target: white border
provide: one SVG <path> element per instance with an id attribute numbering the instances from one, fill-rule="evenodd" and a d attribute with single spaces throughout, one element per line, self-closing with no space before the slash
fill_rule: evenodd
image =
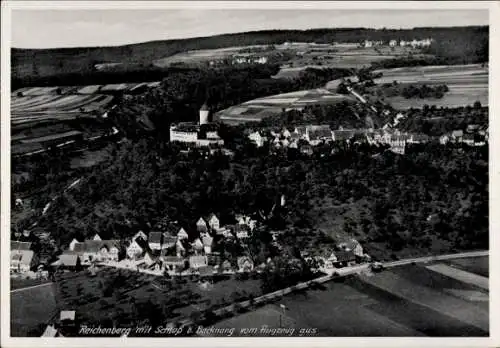
<path id="1" fill-rule="evenodd" d="M 499 37 L 500 2 L 492 1 L 376 1 L 342 2 L 240 1 L 170 1 L 166 2 L 154 1 L 2 1 L 1 61 L 1 168 L 1 283 L 1 347 L 37 347 L 42 345 L 52 347 L 84 347 L 95 346 L 110 347 L 161 346 L 190 347 L 194 346 L 213 347 L 253 346 L 314 347 L 346 347 L 350 346 L 387 347 L 434 347 L 491 347 L 500 346 L 499 327 L 500 321 L 493 308 L 500 308 L 498 275 L 497 270 L 500 263 L 500 255 L 495 251 L 499 246 L 500 237 L 496 236 L 500 206 L 496 201 L 500 194 L 497 182 L 499 174 L 497 167 L 497 132 L 500 114 L 498 103 L 493 97 L 499 95 L 498 86 L 500 79 L 500 65 L 492 63 L 500 61 Z M 9 314 L 10 312 L 9 252 L 8 237 L 10 226 L 10 70 L 11 9 L 181 9 L 189 8 L 206 9 L 212 8 L 235 9 L 402 9 L 408 10 L 443 9 L 490 9 L 490 89 L 489 93 L 490 119 L 490 291 L 490 338 L 473 339 L 469 338 L 289 338 L 166 338 L 101 338 L 72 338 L 43 339 L 37 338 L 9 338 L 10 329 Z"/>

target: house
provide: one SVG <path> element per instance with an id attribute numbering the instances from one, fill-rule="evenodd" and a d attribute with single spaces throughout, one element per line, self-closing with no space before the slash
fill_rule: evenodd
<path id="1" fill-rule="evenodd" d="M 407 45 L 407 41 L 403 40 L 400 40 L 399 44 L 402 48 L 403 47 Z"/>
<path id="2" fill-rule="evenodd" d="M 323 253 L 318 256 L 313 257 L 312 259 L 317 262 L 320 267 L 323 267 L 329 269 L 335 268 L 334 264 L 337 262 L 337 258 L 334 252 L 329 250 Z"/>
<path id="3" fill-rule="evenodd" d="M 207 235 L 202 237 L 202 241 L 205 254 L 210 254 L 212 249 L 213 240 L 214 239 L 210 236 Z"/>
<path id="4" fill-rule="evenodd" d="M 450 141 L 450 137 L 447 135 L 442 135 L 441 137 L 440 135 L 439 141 L 441 145 L 445 145 Z"/>
<path id="5" fill-rule="evenodd" d="M 208 224 L 208 225 L 212 230 L 216 230 L 220 228 L 219 221 L 219 220 L 215 214 L 211 213 L 206 220 Z"/>
<path id="6" fill-rule="evenodd" d="M 480 125 L 476 124 L 469 124 L 468 126 L 467 124 L 466 132 L 468 133 L 472 133 L 476 132 L 480 130 Z"/>
<path id="7" fill-rule="evenodd" d="M 355 134 L 354 130 L 348 130 L 340 129 L 338 130 L 334 130 L 332 133 L 332 137 L 333 141 L 348 141 L 352 138 L 353 138 Z"/>
<path id="8" fill-rule="evenodd" d="M 15 272 L 24 273 L 29 272 L 32 267 L 36 266 L 37 261 L 32 250 L 14 249 L 16 250 L 11 250 L 11 254 L 10 271 Z"/>
<path id="9" fill-rule="evenodd" d="M 250 133 L 248 136 L 249 140 L 256 144 L 257 147 L 262 147 L 265 143 L 267 140 L 267 138 L 261 135 L 262 134 L 258 131 L 257 131 Z"/>
<path id="10" fill-rule="evenodd" d="M 62 336 L 56 328 L 52 325 L 47 325 L 47 326 L 44 332 L 41 336 L 42 337 L 62 337 Z"/>
<path id="11" fill-rule="evenodd" d="M 452 141 L 457 142 L 462 142 L 462 139 L 464 135 L 464 132 L 461 130 L 454 130 L 453 132 L 452 130 L 451 137 Z"/>
<path id="12" fill-rule="evenodd" d="M 196 255 L 197 254 L 201 254 L 203 252 L 204 248 L 204 246 L 200 238 L 197 238 L 191 245 Z"/>
<path id="13" fill-rule="evenodd" d="M 238 270 L 241 272 L 245 272 L 252 271 L 254 267 L 254 264 L 252 260 L 247 256 L 241 256 L 243 257 L 238 257 L 237 260 Z"/>
<path id="14" fill-rule="evenodd" d="M 220 271 L 223 272 L 231 272 L 233 269 L 233 267 L 230 261 L 228 260 L 224 260 L 221 265 L 220 267 Z"/>
<path id="15" fill-rule="evenodd" d="M 310 125 L 306 127 L 306 131 L 304 137 L 304 139 L 310 143 L 311 145 L 315 146 L 322 142 L 327 142 L 333 140 L 332 132 L 329 125 Z"/>
<path id="16" fill-rule="evenodd" d="M 197 230 L 198 232 L 203 233 L 207 232 L 208 228 L 207 229 L 207 224 L 203 218 L 201 217 L 200 217 L 196 224 Z"/>
<path id="17" fill-rule="evenodd" d="M 174 247 L 177 241 L 177 237 L 173 236 L 172 236 L 166 232 L 162 234 L 162 241 L 161 248 L 162 250 L 167 249 Z"/>
<path id="18" fill-rule="evenodd" d="M 178 272 L 182 271 L 184 269 L 186 260 L 182 257 L 172 256 L 162 256 L 161 258 L 163 262 L 164 268 L 169 271 Z"/>
<path id="19" fill-rule="evenodd" d="M 126 253 L 127 257 L 131 259 L 135 259 L 139 257 L 141 255 L 147 250 L 148 250 L 149 246 L 146 240 L 141 237 L 138 237 L 134 239 L 133 240 L 128 247 L 127 246 Z"/>
<path id="20" fill-rule="evenodd" d="M 356 259 L 356 257 L 352 251 L 337 251 L 335 254 L 337 260 L 332 264 L 336 267 L 343 267 L 351 265 L 355 263 Z"/>
<path id="21" fill-rule="evenodd" d="M 119 259 L 119 249 L 117 245 L 117 243 L 106 243 L 106 241 L 100 245 L 100 246 L 98 254 L 98 259 L 102 261 L 118 261 Z"/>
<path id="22" fill-rule="evenodd" d="M 373 47 L 373 42 L 369 40 L 365 40 L 363 44 L 365 48 L 368 48 Z"/>
<path id="23" fill-rule="evenodd" d="M 353 239 L 350 240 L 339 244 L 338 247 L 346 251 L 351 251 L 355 254 L 354 255 L 359 257 L 363 257 L 364 254 L 363 249 L 361 245 L 357 240 Z"/>
<path id="24" fill-rule="evenodd" d="M 248 225 L 244 224 L 236 224 L 235 226 L 234 224 L 234 228 L 233 232 L 235 236 L 239 239 L 245 239 L 250 237 L 250 228 Z"/>
<path id="25" fill-rule="evenodd" d="M 87 240 L 82 243 L 75 244 L 73 251 L 81 257 L 82 264 L 88 264 L 95 261 L 101 262 L 112 261 L 118 261 L 119 257 L 120 245 L 120 240 L 92 240 Z"/>
<path id="26" fill-rule="evenodd" d="M 186 231 L 182 228 L 181 227 L 177 234 L 177 239 L 180 240 L 184 240 L 189 238 L 189 237 Z"/>
<path id="27" fill-rule="evenodd" d="M 147 235 L 142 231 L 138 231 L 132 238 L 132 240 L 136 240 L 137 238 L 141 238 L 146 241 L 148 240 L 148 239 Z"/>
<path id="28" fill-rule="evenodd" d="M 61 322 L 68 321 L 74 322 L 75 320 L 75 311 L 73 310 L 71 311 L 61 311 L 60 314 L 60 320 Z"/>
<path id="29" fill-rule="evenodd" d="M 393 39 L 394 40 L 390 40 L 389 42 L 389 46 L 391 47 L 395 47 L 397 45 L 397 41 Z"/>
<path id="30" fill-rule="evenodd" d="M 150 231 L 148 240 L 149 248 L 152 250 L 161 250 L 162 240 L 162 233 L 160 232 L 151 232 Z"/>
<path id="31" fill-rule="evenodd" d="M 305 155 L 310 156 L 313 154 L 313 150 L 311 145 L 307 144 L 300 146 L 300 152 Z"/>
<path id="32" fill-rule="evenodd" d="M 75 271 L 80 267 L 80 259 L 77 253 L 69 253 L 67 252 L 60 255 L 58 261 L 52 264 L 55 265 L 64 269 Z"/>
<path id="33" fill-rule="evenodd" d="M 190 268 L 197 269 L 208 265 L 208 261 L 206 256 L 198 255 L 194 255 L 196 256 L 190 256 L 189 258 L 189 262 Z"/>
<path id="34" fill-rule="evenodd" d="M 94 241 L 101 241 L 102 240 L 100 236 L 97 234 L 95 234 L 93 238 Z"/>
<path id="35" fill-rule="evenodd" d="M 474 134 L 464 134 L 462 138 L 462 142 L 468 145 L 469 146 L 474 146 L 475 142 L 475 138 Z"/>

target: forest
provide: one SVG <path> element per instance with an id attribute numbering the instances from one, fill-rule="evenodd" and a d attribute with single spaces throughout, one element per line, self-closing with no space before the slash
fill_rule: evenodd
<path id="1" fill-rule="evenodd" d="M 388 41 L 392 39 L 401 40 L 423 39 L 431 37 L 435 40 L 425 53 L 436 56 L 441 64 L 463 64 L 488 62 L 488 54 L 489 26 L 471 26 L 465 27 L 431 28 L 417 28 L 401 30 L 389 29 L 347 28 L 298 30 L 272 30 L 220 35 L 207 37 L 147 42 L 143 43 L 112 47 L 91 47 L 55 49 L 11 49 L 13 85 L 32 85 L 38 78 L 53 77 L 58 75 L 79 74 L 86 80 L 91 80 L 98 75 L 94 67 L 97 63 L 122 63 L 126 65 L 126 70 L 147 72 L 152 69 L 151 64 L 154 60 L 195 49 L 212 49 L 237 46 L 281 44 L 288 41 L 326 43 L 362 42 L 366 39 Z M 398 60 L 381 62 L 382 67 L 396 67 L 383 64 L 397 64 Z"/>
<path id="2" fill-rule="evenodd" d="M 247 141 L 239 129 L 233 129 L 224 136 L 238 145 L 233 159 L 220 154 L 206 158 L 194 152 L 187 156 L 179 153 L 177 145 L 150 138 L 110 146 L 109 150 L 114 160 L 89 169 L 83 182 L 53 203 L 56 207 L 39 219 L 39 227 L 50 231 L 60 248 L 66 246 L 73 238 L 82 239 L 98 232 L 102 238 L 126 238 L 139 229 L 147 230 L 162 218 L 180 221 L 192 236 L 197 217 L 213 212 L 219 214 L 222 223 L 231 223 L 235 213 L 246 213 L 262 221 L 268 230 L 285 230 L 283 244 L 292 250 L 296 245 L 320 247 L 323 239 L 339 231 L 318 231 L 316 224 L 319 217 L 330 212 L 324 210 L 326 203 L 347 207 L 343 229 L 355 235 L 374 256 L 383 257 L 392 254 L 440 252 L 488 247 L 488 147 L 474 148 L 428 144 L 409 147 L 404 157 L 363 144 L 356 147 L 347 147 L 343 144 L 323 145 L 313 157 L 304 157 L 293 148 L 271 156 L 265 147 L 258 149 Z M 257 211 L 269 212 L 281 194 L 286 196 L 286 206 L 278 208 L 268 220 L 263 221 Z M 40 195 L 37 209 L 42 207 L 50 196 Z M 53 178 L 57 182 L 66 169 L 63 164 Z M 361 218 L 355 221 L 348 217 L 355 210 Z"/>

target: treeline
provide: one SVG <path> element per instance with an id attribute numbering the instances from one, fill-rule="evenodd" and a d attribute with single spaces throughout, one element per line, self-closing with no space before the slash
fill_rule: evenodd
<path id="1" fill-rule="evenodd" d="M 360 42 L 366 39 L 388 41 L 392 39 L 403 40 L 434 38 L 435 42 L 429 49 L 428 53 L 447 58 L 452 62 L 479 62 L 488 60 L 488 26 L 471 26 L 469 27 L 430 28 L 417 28 L 401 30 L 391 29 L 346 28 L 328 29 L 294 30 L 273 30 L 211 36 L 207 37 L 173 40 L 157 41 L 113 47 L 96 47 L 53 49 L 19 49 L 13 48 L 11 52 L 12 62 L 12 78 L 24 79 L 33 76 L 41 77 L 81 72 L 85 74 L 94 73 L 94 65 L 100 63 L 119 63 L 136 64 L 148 66 L 155 60 L 191 50 L 222 48 L 236 46 L 281 44 L 285 42 L 314 42 L 318 43 L 347 42 Z"/>
<path id="2" fill-rule="evenodd" d="M 171 123 L 181 121 L 193 121 L 197 120 L 199 108 L 205 101 L 211 109 L 212 113 L 256 98 L 299 90 L 323 87 L 328 81 L 349 75 L 349 71 L 345 69 L 317 69 L 309 68 L 302 72 L 297 79 L 274 79 L 270 77 L 278 71 L 279 67 L 272 65 L 262 64 L 243 69 L 230 66 L 218 69 L 193 69 L 174 71 L 163 80 L 161 87 L 124 101 L 110 113 L 110 117 L 117 122 L 118 127 L 129 137 L 136 137 L 141 134 L 145 123 L 151 122 L 157 132 L 161 135 L 166 136 Z"/>
<path id="3" fill-rule="evenodd" d="M 406 111 L 407 117 L 399 123 L 398 128 L 403 131 L 410 132 L 421 133 L 433 136 L 439 136 L 457 130 L 465 130 L 468 125 L 477 125 L 483 128 L 488 127 L 489 121 L 489 111 L 488 107 L 483 107 L 479 101 L 470 106 L 454 108 L 430 106 L 426 105 L 421 109 L 412 108 Z"/>
<path id="4" fill-rule="evenodd" d="M 364 91 L 364 93 L 374 94 L 380 97 L 392 97 L 401 96 L 407 99 L 418 98 L 423 99 L 428 98 L 441 99 L 450 90 L 446 84 L 433 85 L 421 84 L 412 84 L 406 83 L 400 84 L 396 82 L 374 86 L 374 87 Z"/>

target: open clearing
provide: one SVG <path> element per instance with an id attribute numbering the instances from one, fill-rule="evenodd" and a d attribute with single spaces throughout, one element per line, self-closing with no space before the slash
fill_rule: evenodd
<path id="1" fill-rule="evenodd" d="M 324 290 L 308 290 L 303 293 L 294 293 L 273 304 L 269 304 L 247 313 L 221 321 L 215 326 L 227 328 L 236 327 L 236 334 L 240 328 L 269 326 L 271 328 L 279 328 L 280 304 L 287 306 L 283 327 L 317 329 L 319 336 L 388 336 L 481 337 L 488 336 L 489 324 L 488 292 L 481 288 L 444 275 L 427 268 L 426 265 L 409 265 L 386 270 L 380 273 L 355 276 L 325 284 Z M 482 262 L 488 258 L 460 259 L 464 264 Z"/>

